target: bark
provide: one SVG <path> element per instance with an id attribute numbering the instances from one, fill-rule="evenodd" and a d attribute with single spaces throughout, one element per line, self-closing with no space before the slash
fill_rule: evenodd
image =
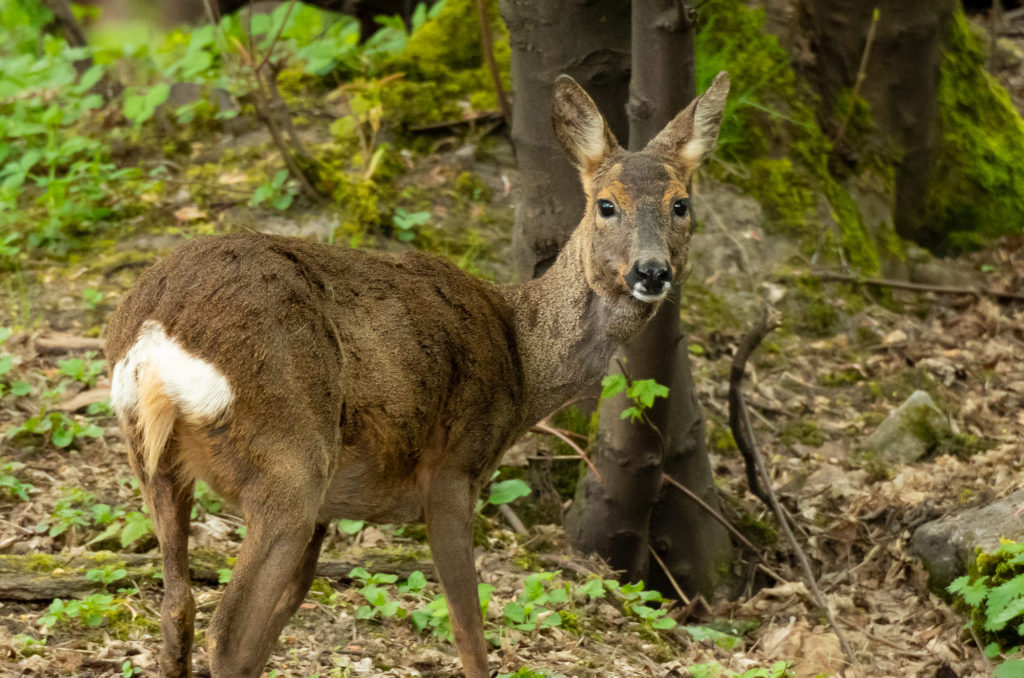
<path id="1" fill-rule="evenodd" d="M 931 162 L 938 139 L 938 90 L 943 43 L 949 23 L 957 6 L 955 0 L 878 0 L 868 3 L 857 0 L 804 0 L 804 10 L 817 56 L 814 75 L 822 96 L 822 119 L 835 120 L 833 108 L 838 93 L 854 85 L 874 7 L 879 7 L 881 14 L 861 92 L 871 106 L 873 117 L 880 129 L 904 151 L 895 176 L 894 224 L 899 235 L 926 245 L 937 236 L 919 219 L 927 192 Z"/>
<path id="2" fill-rule="evenodd" d="M 501 13 L 509 29 L 512 53 L 511 72 L 514 95 L 512 111 L 512 139 L 516 149 L 520 178 L 513 239 L 513 254 L 520 277 L 524 279 L 541 275 L 554 260 L 581 216 L 584 200 L 577 172 L 566 159 L 553 134 L 550 117 L 553 82 L 560 73 L 569 73 L 592 95 L 619 141 L 624 142 L 629 130 L 624 106 L 629 80 L 629 4 L 616 0 L 570 0 L 562 3 L 531 0 L 500 0 Z"/>
<path id="3" fill-rule="evenodd" d="M 709 594 L 721 580 L 722 565 L 729 562 L 732 547 L 727 532 L 686 497 L 661 482 L 665 471 L 716 509 L 718 503 L 707 455 L 702 416 L 695 395 L 686 346 L 686 337 L 679 320 L 678 287 L 642 333 L 623 348 L 619 355 L 631 379 L 654 379 L 670 388 L 668 399 L 659 399 L 648 413 L 652 426 L 621 419 L 619 414 L 627 404 L 621 396 L 604 402 L 600 415 L 601 426 L 594 460 L 604 484 L 588 472 L 566 524 L 570 537 L 579 548 L 598 552 L 630 579 L 644 579 L 664 591 L 672 588 L 662 569 L 650 567 L 648 543 L 654 547 L 676 580 L 686 589 Z M 681 4 L 672 0 L 634 0 L 632 4 L 632 76 L 628 109 L 630 129 L 629 150 L 639 151 L 695 96 L 694 31 L 688 17 L 677 14 Z"/>

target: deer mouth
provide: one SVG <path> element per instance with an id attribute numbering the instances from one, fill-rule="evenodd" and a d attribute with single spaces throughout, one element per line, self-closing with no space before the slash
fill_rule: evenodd
<path id="1" fill-rule="evenodd" d="M 651 291 L 643 282 L 637 282 L 632 285 L 630 292 L 631 296 L 640 301 L 647 303 L 655 303 L 661 301 L 667 297 L 672 286 L 668 284 L 663 284 L 660 290 L 656 292 Z"/>

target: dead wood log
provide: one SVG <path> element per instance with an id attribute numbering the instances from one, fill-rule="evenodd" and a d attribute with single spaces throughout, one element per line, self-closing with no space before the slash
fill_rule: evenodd
<path id="1" fill-rule="evenodd" d="M 146 582 L 157 582 L 154 578 L 161 570 L 160 557 L 156 554 L 127 554 L 108 552 L 92 552 L 72 556 L 57 554 L 52 556 L 28 555 L 0 555 L 0 600 L 35 602 L 84 596 L 103 589 L 100 585 L 86 577 L 88 570 L 110 566 L 124 567 L 128 572 L 124 581 L 142 585 Z M 321 559 L 316 568 L 317 576 L 344 583 L 351 581 L 349 574 L 354 567 L 362 567 L 373 573 L 393 574 L 405 579 L 417 569 L 433 580 L 434 572 L 431 562 L 404 554 L 375 549 L 354 549 L 342 557 Z M 216 586 L 219 582 L 219 571 L 228 567 L 228 556 L 205 549 L 193 549 L 190 560 L 190 575 L 193 583 Z"/>
<path id="2" fill-rule="evenodd" d="M 61 355 L 72 352 L 81 351 L 103 351 L 105 343 L 102 339 L 62 333 L 56 333 L 38 337 L 34 343 L 35 352 L 41 355 Z"/>

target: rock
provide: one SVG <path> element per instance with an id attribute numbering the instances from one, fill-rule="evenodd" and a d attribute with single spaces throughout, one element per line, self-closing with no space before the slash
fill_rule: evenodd
<path id="1" fill-rule="evenodd" d="M 914 533 L 911 539 L 909 549 L 910 554 L 920 559 L 929 575 L 929 586 L 934 590 L 944 589 L 953 579 L 967 571 L 968 563 L 972 562 L 979 547 L 986 551 L 992 551 L 998 548 L 1000 537 L 1017 541 L 1024 540 L 1024 513 L 1020 512 L 1024 504 L 1024 488 L 1004 498 L 983 507 L 966 510 L 956 515 L 948 516 L 921 525 Z"/>
<path id="2" fill-rule="evenodd" d="M 876 430 L 865 439 L 862 445 L 864 450 L 876 453 L 882 461 L 890 463 L 911 463 L 920 459 L 937 448 L 940 442 L 952 436 L 952 431 L 947 418 L 934 402 L 928 393 L 919 390 L 915 392 L 883 421 Z"/>

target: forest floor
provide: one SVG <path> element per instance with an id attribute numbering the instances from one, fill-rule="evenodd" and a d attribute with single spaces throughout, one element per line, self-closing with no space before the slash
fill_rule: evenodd
<path id="1" fill-rule="evenodd" d="M 697 186 L 695 208 L 712 216 L 692 244 L 693 272 L 683 288 L 683 310 L 697 390 L 712 445 L 712 464 L 726 516 L 758 546 L 758 555 L 736 545 L 734 596 L 669 609 L 678 626 L 662 630 L 636 612 L 624 595 L 593 584 L 612 575 L 600 561 L 573 552 L 556 525 L 532 525 L 519 536 L 489 507 L 478 520 L 477 570 L 492 590 L 487 612 L 492 667 L 509 674 L 525 667 L 556 676 L 717 676 L 715 666 L 740 674 L 786 661 L 796 676 L 942 676 L 981 677 L 992 668 L 963 626 L 964 618 L 928 587 L 927 575 L 906 550 L 913 529 L 930 520 L 1002 497 L 1019 488 L 1024 452 L 1024 307 L 976 295 L 943 295 L 820 282 L 803 267 L 777 264 L 786 244 L 765 234 L 754 220 L 737 229 L 727 193 L 710 181 Z M 246 227 L 323 236 L 334 229 L 335 217 L 300 205 L 279 214 L 248 207 L 249 167 L 274 154 L 264 135 L 250 130 L 233 143 L 234 168 L 224 168 L 220 141 L 197 142 L 183 153 L 197 173 L 166 163 L 165 194 L 141 197 L 150 206 L 112 240 L 62 260 L 32 259 L 0 283 L 0 676 L 156 676 L 160 583 L 142 563 L 157 553 L 115 419 L 105 404 L 108 385 L 99 338 L 118 301 L 145 266 L 188 237 Z M 459 673 L 454 646 L 443 637 L 443 617 L 421 527 L 331 524 L 322 558 L 362 566 L 369 572 L 321 578 L 285 630 L 268 666 L 279 676 L 447 676 Z M 399 182 L 410 211 L 428 208 L 431 221 L 417 235 L 471 270 L 501 282 L 511 279 L 508 253 L 515 174 L 507 140 L 438 138 L 430 153 L 408 156 Z M 747 396 L 756 435 L 778 492 L 798 524 L 798 535 L 858 661 L 847 667 L 836 636 L 808 596 L 794 553 L 774 529 L 774 518 L 747 489 L 742 462 L 727 432 L 728 371 L 732 353 L 767 297 L 782 310 L 784 325 L 767 339 L 748 365 Z M 859 449 L 866 435 L 915 390 L 926 390 L 949 417 L 961 443 L 911 465 L 887 464 Z M 1024 241 L 1018 240 L 956 260 L 930 264 L 968 284 L 1007 290 L 1024 290 Z M 190 545 L 220 554 L 224 579 L 242 542 L 243 520 L 208 490 L 199 491 Z M 202 634 L 224 589 L 207 579 L 197 585 L 197 666 L 206 666 Z M 14 563 L 38 577 L 39 600 L 13 600 Z M 544 624 L 550 613 L 513 621 L 515 604 L 558 612 L 561 625 Z M 113 551 L 112 560 L 83 568 L 79 555 Z M 553 447 L 553 440 L 531 435 L 530 451 Z M 385 233 L 375 244 L 395 249 L 407 247 Z M 531 496 L 509 504 L 525 516 Z M 96 582 L 84 591 L 81 582 L 90 569 Z M 579 469 L 580 461 L 559 459 L 553 463 Z M 394 583 L 378 575 L 401 573 Z M 425 586 L 411 572 L 427 574 Z"/>
<path id="2" fill-rule="evenodd" d="M 609 591 L 598 592 L 586 582 L 611 575 L 601 563 L 573 552 L 556 526 L 533 525 L 525 537 L 511 532 L 497 515 L 482 516 L 477 565 L 483 581 L 493 586 L 487 626 L 496 644 L 491 659 L 506 673 L 525 667 L 566 676 L 714 676 L 714 664 L 738 673 L 784 661 L 798 677 L 843 674 L 845 663 L 836 638 L 810 600 L 793 553 L 772 527 L 773 519 L 746 489 L 741 459 L 724 434 L 729 358 L 766 295 L 785 312 L 785 325 L 767 340 L 749 366 L 747 390 L 759 444 L 769 460 L 775 487 L 796 519 L 814 570 L 859 661 L 845 676 L 934 676 L 944 663 L 960 676 L 988 676 L 991 667 L 962 627 L 964 620 L 928 588 L 926 573 L 906 552 L 911 530 L 924 521 L 999 497 L 1017 488 L 1024 459 L 1024 306 L 998 303 L 987 297 L 934 295 L 815 282 L 778 267 L 751 270 L 745 262 L 767 261 L 768 238 L 756 229 L 726 235 L 712 227 L 693 243 L 694 273 L 684 289 L 684 309 L 697 388 L 714 446 L 712 462 L 728 516 L 757 542 L 763 562 L 738 545 L 736 599 L 671 608 L 680 626 L 659 631 Z M 33 567 L 57 581 L 71 571 L 73 556 L 99 549 L 120 550 L 120 539 L 143 508 L 116 423 L 102 404 L 83 415 L 90 393 L 102 401 L 107 382 L 94 339 L 141 266 L 189 233 L 187 205 L 178 207 L 179 235 L 137 238 L 71 265 L 34 261 L 3 294 L 0 328 L 20 326 L 0 348 L 12 361 L 5 385 L 24 380 L 31 393 L 0 399 L 0 526 L 0 556 L 34 554 Z M 323 552 L 327 560 L 369 553 L 368 562 L 405 562 L 403 580 L 419 563 L 431 579 L 422 590 L 374 580 L 354 584 L 320 579 L 273 652 L 269 667 L 280 676 L 443 676 L 458 672 L 453 644 L 414 627 L 412 611 L 426 610 L 437 591 L 420 530 L 406 526 L 364 526 L 353 534 L 333 525 Z M 152 575 L 122 574 L 106 565 L 108 599 L 97 582 L 91 610 L 55 611 L 49 602 L 0 601 L 0 675 L 62 676 L 155 675 L 160 587 Z M 958 430 L 976 443 L 911 465 L 889 466 L 857 450 L 865 435 L 917 388 L 930 392 Z M 201 494 L 192 530 L 193 545 L 231 556 L 239 551 L 241 520 L 208 491 Z M 981 285 L 1020 290 L 1024 258 L 1018 242 L 940 265 L 960 270 Z M 558 610 L 562 625 L 517 628 L 502 612 L 513 601 Z M 197 584 L 199 640 L 224 587 Z M 375 581 L 401 609 L 380 607 L 372 619 L 355 618 Z M 69 445 L 57 447 L 45 424 L 11 437 L 11 431 L 42 412 L 55 428 L 68 427 Z M 431 155 L 421 176 L 455 176 L 451 156 Z M 124 550 L 156 554 L 153 537 L 142 535 Z M 506 210 L 508 197 L 497 191 L 491 205 Z M 488 180 L 508 176 L 497 165 Z M 206 663 L 201 641 L 195 659 Z M 498 262 L 507 239 L 497 241 Z M 782 579 L 771 582 L 763 565 Z"/>

